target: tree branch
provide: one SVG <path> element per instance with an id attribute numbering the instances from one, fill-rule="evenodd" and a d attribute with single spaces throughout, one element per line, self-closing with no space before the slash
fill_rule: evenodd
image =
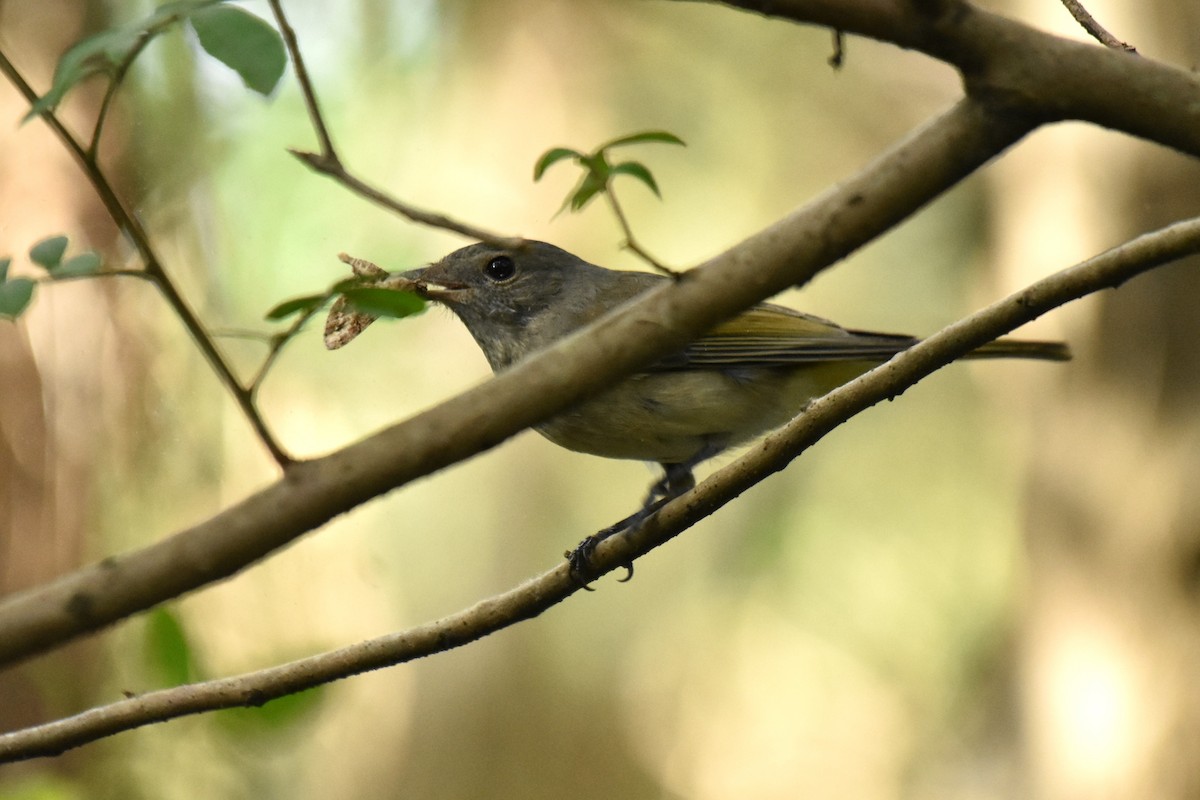
<path id="1" fill-rule="evenodd" d="M 927 10 L 910 0 L 711 0 L 767 16 L 832 28 L 917 50 L 954 66 L 962 75 L 968 93 L 998 106 L 1017 108 L 1046 121 L 1077 120 L 1091 122 L 1200 156 L 1200 76 L 1122 51 L 1052 36 L 1016 21 L 978 9 L 960 0 L 943 0 Z"/>
<path id="2" fill-rule="evenodd" d="M 1131 53 L 1137 53 L 1136 48 L 1114 36 L 1097 21 L 1078 0 L 1062 0 L 1063 4 L 1075 19 L 1087 33 L 1107 47 L 1125 51 Z"/>
<path id="3" fill-rule="evenodd" d="M 268 0 L 273 15 L 279 27 L 284 44 L 289 54 L 311 124 L 317 136 L 321 157 L 336 163 L 341 163 L 337 153 L 323 115 L 294 31 L 290 24 L 279 0 Z"/>
<path id="4" fill-rule="evenodd" d="M 102 563 L 0 602 L 0 664 L 17 661 L 213 581 L 222 579 L 368 499 L 490 447 L 679 347 L 713 325 L 793 284 L 797 285 L 902 220 L 1042 122 L 1073 118 L 1090 121 L 1200 155 L 1200 80 L 1179 70 L 1085 44 L 1059 39 L 955 0 L 726 0 L 730 5 L 894 42 L 947 61 L 962 71 L 968 98 L 844 184 L 669 285 L 500 376 L 430 411 L 323 458 L 290 466 L 282 479 L 216 516 L 147 548 Z M 1190 221 L 1138 239 L 1033 286 L 953 326 L 816 402 L 795 422 L 657 513 L 641 528 L 600 545 L 592 561 L 601 575 L 663 543 L 784 465 L 848 417 L 901 391 L 939 366 L 1055 306 L 1200 249 L 1200 222 Z M 37 728 L 0 736 L 0 761 L 49 754 L 150 722 L 233 705 L 252 705 L 317 684 L 456 647 L 539 613 L 577 590 L 562 565 L 516 589 L 434 623 L 258 673 L 144 695 Z M 500 238 L 397 202 L 345 172 L 337 158 L 308 81 L 300 78 L 322 147 L 321 155 L 297 154 L 354 190 L 413 219 L 486 239 Z"/>
<path id="5" fill-rule="evenodd" d="M 593 561 L 599 575 L 614 570 L 671 539 L 769 475 L 780 470 L 841 423 L 878 402 L 893 398 L 921 379 L 972 350 L 1067 302 L 1122 283 L 1134 276 L 1200 250 L 1200 220 L 1191 219 L 1142 236 L 1083 263 L 1042 280 L 950 326 L 879 367 L 812 403 L 801 416 L 733 463 L 713 474 L 693 491 L 667 505 L 640 528 L 614 537 L 599 545 Z M 157 722 L 221 708 L 261 705 L 269 700 L 329 682 L 459 647 L 539 614 L 580 589 L 564 564 L 507 592 L 442 619 L 401 632 L 361 642 L 345 648 L 244 675 L 153 692 L 90 710 L 76 716 L 0 736 L 0 762 L 53 755 L 113 734 Z"/>
<path id="6" fill-rule="evenodd" d="M 521 242 L 519 238 L 507 237 L 452 218 L 442 214 L 424 210 L 398 199 L 349 172 L 337 157 L 330 158 L 323 155 L 292 149 L 290 153 L 315 172 L 328 176 L 352 192 L 380 207 L 396 213 L 413 222 L 458 233 L 464 236 L 504 247 L 511 247 Z"/>
<path id="7" fill-rule="evenodd" d="M 680 279 L 456 398 L 330 455 L 292 466 L 282 479 L 207 520 L 138 551 L 106 561 L 0 601 L 0 664 L 15 662 L 234 573 L 337 516 L 374 497 L 489 448 L 678 348 L 719 322 L 792 285 L 799 284 L 904 219 L 1024 135 L 1034 123 L 1018 115 L 1000 114 L 968 97 L 891 150 L 854 177 Z"/>

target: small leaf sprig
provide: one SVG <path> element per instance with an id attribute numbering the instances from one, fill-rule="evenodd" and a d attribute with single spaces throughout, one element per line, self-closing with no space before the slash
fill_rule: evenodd
<path id="1" fill-rule="evenodd" d="M 105 274 L 132 274 L 123 270 L 104 271 L 101 257 L 95 251 L 86 251 L 64 260 L 69 243 L 68 236 L 58 235 L 41 240 L 29 250 L 29 260 L 48 274 L 42 278 L 20 276 L 16 277 L 9 276 L 12 257 L 0 257 L 0 318 L 14 320 L 20 317 L 28 308 L 32 301 L 37 284 L 46 281 L 67 280 Z"/>
<path id="2" fill-rule="evenodd" d="M 660 189 L 652 173 L 643 163 L 636 161 L 612 162 L 609 151 L 616 148 L 645 143 L 662 143 L 686 146 L 685 142 L 675 134 L 662 130 L 649 130 L 619 137 L 602 144 L 589 153 L 566 147 L 555 147 L 543 153 L 534 166 L 533 176 L 535 181 L 539 181 L 550 167 L 561 161 L 574 160 L 583 171 L 580 180 L 568 195 L 558 213 L 568 209 L 572 212 L 582 211 L 597 195 L 604 195 L 625 236 L 625 246 L 656 269 L 672 276 L 678 276 L 676 271 L 662 264 L 638 243 L 626 216 L 612 189 L 612 181 L 619 175 L 628 175 L 640 181 L 661 198 Z"/>

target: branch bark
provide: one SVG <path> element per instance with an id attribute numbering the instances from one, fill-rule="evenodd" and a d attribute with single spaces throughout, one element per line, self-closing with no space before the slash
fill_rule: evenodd
<path id="1" fill-rule="evenodd" d="M 1068 120 L 1087 121 L 1200 156 L 1200 76 L 1123 51 L 1054 36 L 1002 16 L 983 11 L 959 0 L 920 3 L 910 0 L 719 0 L 722 4 L 799 23 L 820 25 L 918 50 L 959 69 L 968 94 L 1039 117 L 1045 122 Z"/>

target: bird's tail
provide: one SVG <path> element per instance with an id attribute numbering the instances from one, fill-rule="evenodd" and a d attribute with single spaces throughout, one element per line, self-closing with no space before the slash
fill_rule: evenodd
<path id="1" fill-rule="evenodd" d="M 989 358 L 1015 358 L 1057 361 L 1069 361 L 1072 356 L 1068 346 L 1065 342 L 1007 339 L 998 339 L 967 354 L 966 358 L 976 359 Z"/>

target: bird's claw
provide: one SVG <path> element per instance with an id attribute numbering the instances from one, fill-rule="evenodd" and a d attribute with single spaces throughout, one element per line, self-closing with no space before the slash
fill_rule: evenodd
<path id="1" fill-rule="evenodd" d="M 689 464 L 665 466 L 665 476 L 653 486 L 641 509 L 622 520 L 584 539 L 575 549 L 563 553 L 569 564 L 569 575 L 571 580 L 582 589 L 593 591 L 589 583 L 596 577 L 595 569 L 591 562 L 592 556 L 599 544 L 614 535 L 640 527 L 646 520 L 671 500 L 689 490 L 695 484 Z M 622 565 L 627 570 L 626 575 L 618 582 L 628 582 L 633 578 L 634 570 L 632 561 Z"/>
<path id="2" fill-rule="evenodd" d="M 594 591 L 590 585 L 591 581 L 595 577 L 595 569 L 591 562 L 592 557 L 598 545 L 606 539 L 628 527 L 623 523 L 605 529 L 584 539 L 574 550 L 566 551 L 564 555 L 568 562 L 570 579 L 579 587 L 588 591 Z M 627 582 L 632 579 L 634 572 L 632 561 L 622 565 L 627 571 L 626 575 L 618 580 L 622 582 Z"/>
<path id="3" fill-rule="evenodd" d="M 572 582 L 584 590 L 589 591 L 595 591 L 590 585 L 589 575 L 594 576 L 594 570 L 591 563 L 591 558 L 599 542 L 598 535 L 586 537 L 574 550 L 565 551 L 564 555 L 568 562 L 569 566 L 568 574 Z"/>

